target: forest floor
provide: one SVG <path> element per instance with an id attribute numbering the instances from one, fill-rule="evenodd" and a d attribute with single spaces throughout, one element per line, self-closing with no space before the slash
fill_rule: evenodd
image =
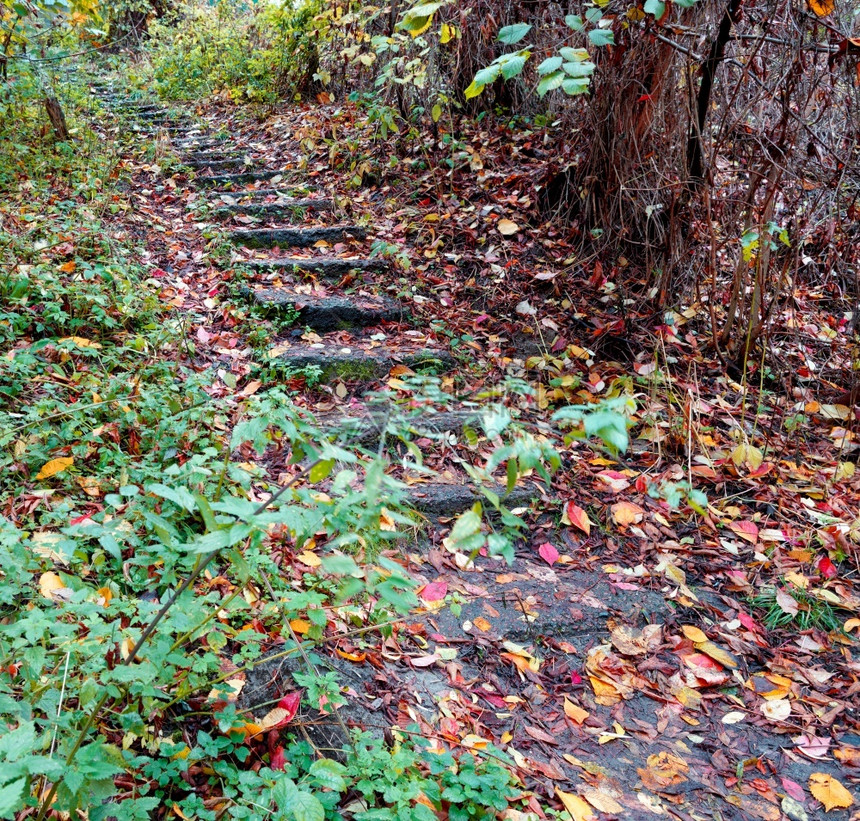
<path id="1" fill-rule="evenodd" d="M 428 473 L 415 469 L 408 452 L 376 439 L 421 517 L 412 534 L 381 550 L 415 580 L 421 604 L 386 636 L 356 636 L 336 614 L 328 620 L 325 663 L 348 684 L 343 720 L 382 732 L 419 725 L 422 736 L 457 749 L 501 750 L 521 780 L 521 810 L 507 809 L 506 819 L 553 806 L 574 818 L 801 819 L 860 817 L 845 806 L 860 784 L 859 672 L 856 637 L 860 631 L 858 480 L 851 408 L 830 401 L 836 391 L 813 374 L 788 396 L 779 381 L 742 385 L 728 377 L 705 348 L 707 309 L 695 303 L 656 316 L 627 296 L 621 270 L 574 260 L 562 227 L 536 221 L 536 184 L 545 169 L 542 132 L 484 125 L 450 150 L 458 171 L 447 174 L 441 153 L 391 137 L 378 144 L 354 107 L 319 103 L 260 118 L 218 101 L 176 108 L 166 117 L 118 106 L 113 91 L 101 89 L 122 130 L 140 129 L 121 158 L 126 206 L 108 222 L 113 241 L 134 244 L 162 309 L 181 319 L 185 344 L 168 353 L 200 375 L 228 433 L 240 420 L 245 399 L 286 384 L 295 405 L 327 420 L 360 419 L 374 428 L 386 406 L 367 402 L 368 390 L 382 392 L 392 404 L 414 401 L 410 378 L 429 361 L 440 395 L 424 402 L 414 439 Z M 468 474 L 491 454 L 494 437 L 469 433 L 487 395 L 502 401 L 519 422 L 548 440 L 553 409 L 626 394 L 636 398 L 630 449 L 622 456 L 571 442 L 549 484 L 527 470 L 507 505 L 529 522 L 511 561 L 460 550 L 450 525 L 475 502 Z M 814 368 L 839 346 L 845 328 L 826 314 L 826 294 L 800 288 L 776 358 L 787 372 Z M 267 663 L 237 674 L 240 705 L 260 721 L 271 704 L 293 688 L 285 668 Z M 258 502 L 295 474 L 278 452 L 260 455 L 244 444 L 231 457 L 253 476 L 249 498 Z M 277 548 L 280 569 L 297 589 L 324 575 L 319 541 Z M 69 520 L 103 512 L 105 486 L 82 494 L 66 493 Z M 322 748 L 339 732 L 332 717 L 304 715 L 311 738 Z M 193 764 L 186 781 L 202 793 L 209 790 L 205 767 Z M 252 170 L 262 179 L 203 183 L 203 178 Z M 254 757 L 270 754 L 272 741 L 248 740 Z M 271 237 L 227 235 L 242 230 L 300 232 Z M 385 166 L 393 144 L 400 153 L 396 172 Z M 6 509 L 12 518 L 25 516 L 20 501 Z M 525 382 L 533 389 L 525 397 L 509 387 Z"/>

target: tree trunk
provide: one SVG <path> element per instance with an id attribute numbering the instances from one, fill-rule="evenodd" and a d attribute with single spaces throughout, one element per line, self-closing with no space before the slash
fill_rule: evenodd
<path id="1" fill-rule="evenodd" d="M 68 141 L 70 136 L 62 107 L 57 98 L 52 96 L 49 96 L 44 99 L 44 104 L 49 118 L 57 138 L 61 141 Z"/>

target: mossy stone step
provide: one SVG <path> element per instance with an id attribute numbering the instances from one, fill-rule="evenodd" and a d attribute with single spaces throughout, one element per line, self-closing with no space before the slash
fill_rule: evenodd
<path id="1" fill-rule="evenodd" d="M 259 203 L 227 205 L 218 208 L 214 213 L 218 218 L 229 218 L 235 216 L 253 216 L 273 219 L 276 218 L 280 219 L 303 218 L 305 210 L 318 211 L 331 210 L 334 206 L 333 200 L 316 198 L 288 198 L 276 203 Z"/>
<path id="2" fill-rule="evenodd" d="M 319 242 L 336 243 L 351 238 L 361 240 L 366 237 L 366 229 L 356 226 L 324 226 L 320 227 L 297 229 L 288 228 L 266 229 L 245 229 L 233 231 L 228 235 L 231 241 L 235 244 L 251 248 L 290 247 L 310 247 Z"/>
<path id="3" fill-rule="evenodd" d="M 214 161 L 243 159 L 247 154 L 238 150 L 224 150 L 224 146 L 216 145 L 210 150 L 182 150 L 182 156 L 184 161 L 189 162 L 210 162 Z"/>
<path id="4" fill-rule="evenodd" d="M 255 188 L 232 190 L 220 192 L 212 192 L 214 196 L 225 195 L 235 199 L 241 199 L 271 196 L 282 197 L 305 197 L 312 193 L 312 189 L 299 185 L 293 185 L 291 186 L 284 186 L 277 188 Z"/>
<path id="5" fill-rule="evenodd" d="M 244 156 L 228 157 L 220 159 L 214 158 L 193 159 L 183 158 L 181 161 L 183 165 L 198 170 L 208 169 L 217 170 L 222 170 L 240 168 L 246 165 Z"/>
<path id="6" fill-rule="evenodd" d="M 313 377 L 323 384 L 339 380 L 355 382 L 371 382 L 385 377 L 395 365 L 402 364 L 415 371 L 433 373 L 449 371 L 456 364 L 450 354 L 439 350 L 426 349 L 400 353 L 384 348 L 368 350 L 350 347 L 341 347 L 331 344 L 315 346 L 304 343 L 277 345 L 270 353 L 270 361 L 276 361 L 291 372 L 313 371 Z"/>
<path id="7" fill-rule="evenodd" d="M 247 183 L 264 180 L 269 180 L 283 175 L 284 171 L 273 170 L 269 171 L 255 171 L 196 177 L 195 182 L 200 185 L 207 186 L 226 186 Z"/>
<path id="8" fill-rule="evenodd" d="M 382 259 L 328 257 L 310 258 L 288 257 L 275 259 L 251 260 L 244 264 L 254 270 L 262 272 L 271 271 L 281 271 L 285 272 L 298 271 L 314 274 L 324 278 L 336 278 L 341 277 L 353 271 L 384 271 L 388 266 Z"/>
<path id="9" fill-rule="evenodd" d="M 469 485 L 438 483 L 428 483 L 410 487 L 409 499 L 415 509 L 431 517 L 448 516 L 456 516 L 472 507 L 476 501 L 485 501 L 483 495 Z M 491 488 L 502 500 L 506 508 L 526 506 L 531 500 L 540 494 L 528 487 L 515 487 L 511 493 L 506 495 L 505 488 L 498 486 Z"/>
<path id="10" fill-rule="evenodd" d="M 207 136 L 203 139 L 202 134 L 200 139 L 194 138 L 190 138 L 186 140 L 176 140 L 172 143 L 177 150 L 197 149 L 201 150 L 222 148 L 227 139 L 226 137 L 213 136 Z"/>
<path id="11" fill-rule="evenodd" d="M 399 303 L 384 297 L 316 297 L 304 294 L 297 294 L 285 289 L 268 289 L 252 290 L 245 288 L 247 295 L 258 305 L 269 310 L 292 310 L 298 312 L 297 325 L 321 332 L 325 332 L 373 326 L 383 321 L 398 321 L 404 318 L 404 313 Z"/>
<path id="12" fill-rule="evenodd" d="M 377 444 L 384 431 L 388 429 L 389 419 L 385 408 L 374 407 L 362 416 L 327 415 L 318 419 L 323 429 L 331 435 L 337 435 L 340 440 L 362 445 Z M 420 413 L 403 421 L 399 427 L 405 429 L 411 438 L 432 437 L 447 433 L 459 434 L 466 425 L 480 427 L 480 411 L 437 411 L 424 410 Z M 396 431 L 388 430 L 387 437 L 396 437 Z"/>

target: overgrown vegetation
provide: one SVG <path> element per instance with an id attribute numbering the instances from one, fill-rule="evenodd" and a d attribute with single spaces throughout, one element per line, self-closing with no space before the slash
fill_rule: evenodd
<path id="1" fill-rule="evenodd" d="M 465 741 L 416 719 L 385 738 L 353 731 L 341 750 L 322 749 L 292 721 L 299 712 L 333 714 L 356 693 L 317 663 L 326 646 L 353 660 L 365 652 L 365 636 L 407 641 L 401 619 L 420 603 L 400 557 L 426 538 L 427 523 L 409 507 L 410 483 L 439 478 L 424 456 L 433 441 L 459 437 L 473 460 L 461 464 L 478 501 L 450 524 L 443 546 L 461 570 L 485 555 L 512 561 L 534 527 L 516 490 L 539 488 L 554 518 L 590 537 L 593 522 L 585 508 L 559 499 L 554 477 L 572 461 L 596 465 L 614 494 L 630 487 L 630 428 L 658 454 L 636 480 L 635 490 L 654 502 L 656 528 L 646 538 L 666 541 L 671 516 L 683 519 L 684 547 L 719 517 L 699 479 L 717 485 L 712 463 L 735 469 L 739 497 L 766 472 L 765 390 L 748 419 L 749 372 L 766 382 L 768 333 L 791 311 L 796 283 L 815 280 L 853 323 L 857 250 L 857 158 L 854 18 L 818 0 L 805 11 L 778 0 L 748 9 L 744 30 L 736 2 L 603 4 L 563 16 L 556 7 L 479 0 L 367 6 L 361 3 L 178 4 L 2 3 L 4 92 L 0 154 L 0 447 L 0 817 L 142 819 L 169 810 L 183 818 L 428 819 L 536 818 L 545 810 L 516 774 L 520 760 L 477 735 Z M 245 373 L 201 354 L 199 305 L 177 308 L 143 245 L 130 168 L 145 165 L 152 192 L 174 188 L 177 162 L 141 145 L 88 91 L 90 76 L 113 72 L 174 101 L 215 97 L 265 108 L 311 100 L 342 103 L 362 135 L 298 134 L 311 153 L 321 147 L 353 187 L 398 187 L 414 170 L 432 173 L 440 211 L 470 204 L 453 192 L 459 180 L 484 168 L 470 128 L 527 132 L 526 152 L 552 152 L 522 211 L 563 233 L 557 266 L 578 266 L 624 335 L 637 300 L 660 319 L 653 359 L 605 384 L 594 368 L 594 356 L 553 320 L 539 322 L 529 294 L 517 294 L 512 313 L 554 335 L 524 361 L 536 384 L 481 376 L 473 391 L 441 377 L 441 359 L 364 399 L 375 415 L 373 435 L 317 417 L 306 398 L 325 383 L 320 365 L 294 368 L 266 355 L 271 336 L 293 332 L 298 313 L 273 318 L 247 306 L 239 292 L 208 291 L 206 308 L 239 333 L 256 359 Z M 803 575 L 759 591 L 736 575 L 730 578 L 770 629 L 849 634 L 850 595 L 825 589 L 838 570 L 820 548 L 848 567 L 853 533 L 823 518 L 817 544 L 793 551 L 820 578 L 813 587 Z M 726 452 L 696 463 L 696 448 L 717 448 L 697 382 L 675 394 L 673 345 L 694 298 L 707 322 L 704 332 L 743 403 Z M 244 677 L 273 657 L 297 662 L 286 693 L 266 715 L 252 714 L 240 695 Z M 675 557 L 663 551 L 658 569 L 690 612 L 706 612 Z M 416 261 L 402 244 L 378 238 L 370 255 L 391 262 L 408 293 Z M 422 417 L 466 404 L 474 413 L 459 433 L 427 433 Z M 724 659 L 699 628 L 690 628 L 687 665 L 696 672 Z M 432 213 L 415 233 L 429 236 L 421 263 L 443 256 L 444 218 Z M 602 526 L 640 527 L 646 511 L 619 498 Z M 440 329 L 468 364 L 482 313 L 470 328 Z M 216 229 L 205 227 L 205 254 L 230 269 L 230 253 Z M 808 425 L 816 403 L 805 402 L 781 421 L 789 436 Z M 556 270 L 539 280 L 573 314 Z M 518 673 L 537 673 L 537 659 L 513 644 Z M 846 347 L 833 355 L 849 390 L 853 353 Z M 567 792 L 559 791 L 563 817 L 589 817 Z M 616 574 L 618 589 L 651 572 L 640 565 Z M 854 476 L 840 454 L 827 488 Z M 139 45 L 135 56 L 99 54 L 131 39 Z M 759 526 L 727 530 L 756 546 Z M 552 568 L 560 554 L 547 540 L 538 554 Z M 510 238 L 521 226 L 496 218 L 495 232 Z M 353 364 L 340 383 L 373 377 Z M 490 241 L 480 240 L 490 265 L 502 259 Z M 687 683 L 678 703 L 696 702 Z M 217 284 L 238 281 L 232 267 Z"/>

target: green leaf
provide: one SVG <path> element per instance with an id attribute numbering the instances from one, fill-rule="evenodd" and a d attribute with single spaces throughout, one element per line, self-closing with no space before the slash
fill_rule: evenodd
<path id="1" fill-rule="evenodd" d="M 194 512 L 196 509 L 196 503 L 192 495 L 186 488 L 182 487 L 171 488 L 160 483 L 152 483 L 146 487 L 147 492 L 169 500 L 181 508 L 189 512 Z"/>
<path id="2" fill-rule="evenodd" d="M 572 62 L 580 62 L 589 60 L 589 52 L 585 49 L 576 49 L 569 47 L 563 47 L 559 49 L 559 53 L 565 61 Z"/>
<path id="3" fill-rule="evenodd" d="M 431 118 L 434 123 L 438 123 L 442 115 L 442 107 L 437 103 L 432 107 L 431 114 Z"/>
<path id="4" fill-rule="evenodd" d="M 580 15 L 568 14 L 565 18 L 565 24 L 575 32 L 581 31 L 585 23 Z"/>
<path id="5" fill-rule="evenodd" d="M 537 67 L 538 74 L 542 76 L 557 71 L 561 66 L 563 62 L 563 58 L 557 55 L 546 59 Z"/>
<path id="6" fill-rule="evenodd" d="M 501 65 L 497 62 L 494 63 L 478 71 L 475 75 L 473 83 L 485 86 L 490 84 L 496 81 L 500 75 L 501 71 Z"/>
<path id="7" fill-rule="evenodd" d="M 351 557 L 344 555 L 331 555 L 321 558 L 321 565 L 324 571 L 336 575 L 351 575 L 359 570 L 358 566 Z"/>
<path id="8" fill-rule="evenodd" d="M 322 787 L 340 792 L 343 792 L 347 786 L 347 781 L 345 777 L 346 767 L 338 762 L 330 759 L 319 759 L 312 764 L 310 768 L 309 773 Z"/>
<path id="9" fill-rule="evenodd" d="M 16 811 L 22 809 L 24 791 L 28 778 L 22 777 L 11 782 L 0 788 L 0 817 L 4 818 L 11 818 Z"/>
<path id="10" fill-rule="evenodd" d="M 485 87 L 485 84 L 479 84 L 474 81 L 464 90 L 464 95 L 467 100 L 475 97 L 481 94 Z"/>
<path id="11" fill-rule="evenodd" d="M 588 34 L 589 40 L 596 46 L 614 45 L 614 33 L 608 29 L 591 29 Z"/>
<path id="12" fill-rule="evenodd" d="M 548 92 L 559 88 L 562 84 L 565 78 L 564 73 L 557 71 L 544 77 L 539 83 L 537 89 L 539 96 L 541 97 L 545 96 Z"/>
<path id="13" fill-rule="evenodd" d="M 597 24 L 601 20 L 603 16 L 603 12 L 601 8 L 597 7 L 593 7 L 586 10 L 585 15 L 586 19 L 593 24 Z"/>
<path id="14" fill-rule="evenodd" d="M 565 62 L 562 67 L 566 74 L 573 78 L 589 78 L 593 73 L 596 64 L 589 62 Z"/>
<path id="15" fill-rule="evenodd" d="M 651 14 L 658 20 L 662 18 L 666 9 L 666 4 L 661 0 L 646 0 L 643 7 L 644 13 Z"/>
<path id="16" fill-rule="evenodd" d="M 532 27 L 530 24 L 518 23 L 520 24 L 509 25 L 504 27 L 499 30 L 498 37 L 499 41 L 508 45 L 513 45 L 521 40 L 531 31 Z"/>
<path id="17" fill-rule="evenodd" d="M 312 483 L 316 483 L 322 481 L 330 475 L 335 465 L 335 459 L 329 459 L 318 462 L 310 471 L 309 476 L 309 481 Z"/>
<path id="18" fill-rule="evenodd" d="M 530 56 L 528 52 L 523 52 L 512 55 L 500 62 L 501 66 L 501 73 L 505 80 L 510 80 L 521 73 L 528 58 Z"/>
<path id="19" fill-rule="evenodd" d="M 562 90 L 567 94 L 571 96 L 587 93 L 590 86 L 590 78 L 574 78 L 568 77 L 563 80 L 562 85 Z"/>

